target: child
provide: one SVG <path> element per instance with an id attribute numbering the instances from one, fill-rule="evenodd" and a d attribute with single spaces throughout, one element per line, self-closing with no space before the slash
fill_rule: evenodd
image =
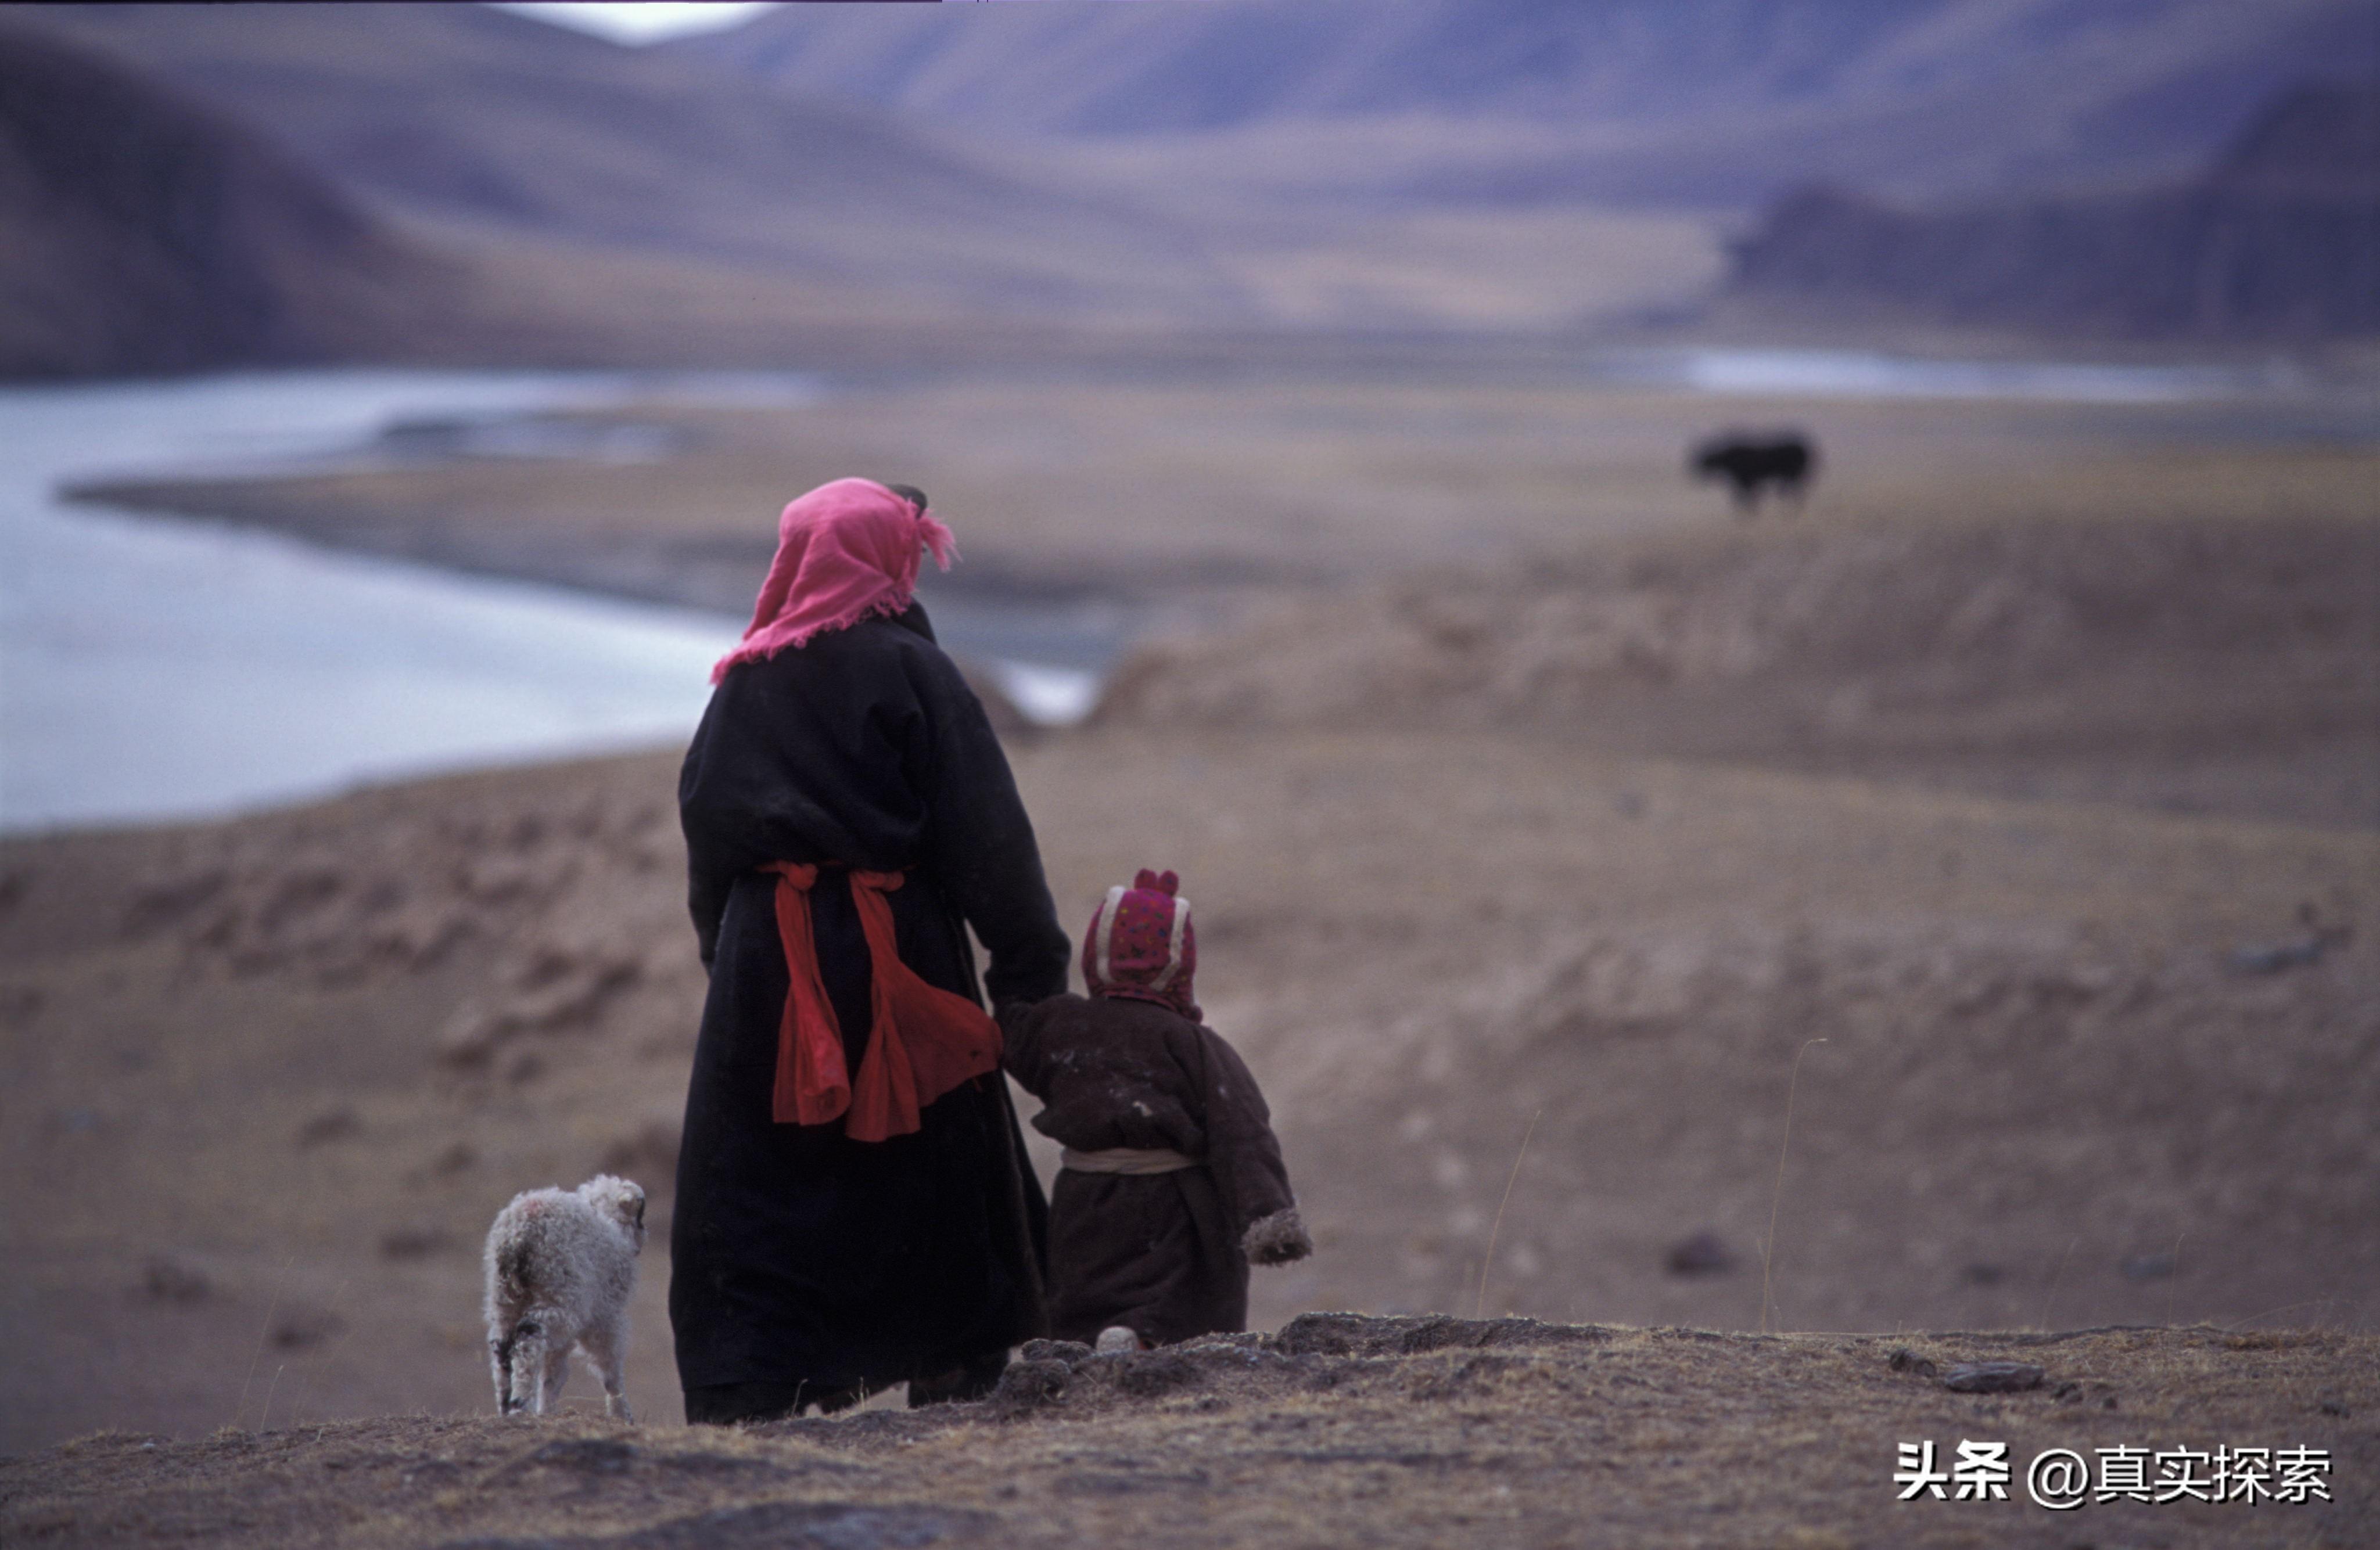
<path id="1" fill-rule="evenodd" d="M 1176 874 L 1141 870 L 1132 889 L 1112 888 L 1093 919 L 1081 956 L 1089 999 L 1065 994 L 1021 1009 L 1007 1019 L 1004 1063 L 1011 1075 L 1047 1105 L 1031 1123 L 1066 1147 L 1052 1197 L 1050 1231 L 1051 1329 L 1058 1338 L 1130 1348 L 1119 1326 L 1148 1347 L 1245 1327 L 1250 1263 L 1282 1264 L 1310 1254 L 1263 1096 L 1235 1050 L 1201 1023 L 1191 988 L 1196 952 L 1188 901 L 1178 896 Z"/>

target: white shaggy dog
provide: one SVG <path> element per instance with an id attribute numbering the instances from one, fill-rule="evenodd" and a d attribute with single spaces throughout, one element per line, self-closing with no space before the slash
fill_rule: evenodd
<path id="1" fill-rule="evenodd" d="M 555 1405 L 566 1377 L 569 1352 L 576 1344 L 604 1386 L 608 1415 L 633 1421 L 623 1389 L 627 1338 L 627 1304 L 635 1283 L 637 1257 L 645 1241 L 645 1191 L 632 1181 L 601 1174 L 569 1193 L 552 1187 L 520 1193 L 496 1216 L 485 1246 L 485 1313 L 493 1380 L 500 1411 L 544 1413 Z"/>

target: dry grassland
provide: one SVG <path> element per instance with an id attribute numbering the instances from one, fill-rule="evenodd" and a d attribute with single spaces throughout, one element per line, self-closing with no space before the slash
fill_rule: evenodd
<path id="1" fill-rule="evenodd" d="M 261 523 L 333 542 L 743 611 L 773 541 L 773 515 L 793 493 L 855 471 L 921 484 L 955 527 L 967 559 L 950 585 L 1093 588 L 1146 602 L 1224 587 L 1262 587 L 1563 556 L 1621 536 L 1741 546 L 1794 529 L 2024 521 L 2369 519 L 2379 466 L 2352 401 L 2140 406 L 1725 398 L 1572 385 L 1497 385 L 1447 365 L 1388 375 L 1255 364 L 1191 381 L 1031 372 L 853 384 L 808 407 L 739 411 L 651 408 L 632 418 L 686 430 L 693 445 L 665 461 L 632 466 L 493 461 L 309 478 L 104 486 L 109 501 Z M 1796 515 L 1736 525 L 1720 490 L 1683 477 L 1690 442 L 1729 425 L 1800 425 L 1818 437 L 1823 461 L 1815 493 Z M 1523 361 L 1520 372 L 1563 370 L 1558 352 Z"/>

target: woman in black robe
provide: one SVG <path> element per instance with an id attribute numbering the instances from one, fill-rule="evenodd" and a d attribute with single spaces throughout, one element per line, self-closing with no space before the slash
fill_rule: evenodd
<path id="1" fill-rule="evenodd" d="M 995 1382 L 1012 1345 L 1042 1331 L 1045 1205 L 997 1067 L 923 1104 L 913 1132 L 856 1140 L 844 1122 L 783 1123 L 771 1109 L 791 976 L 779 923 L 777 863 L 818 866 L 808 897 L 818 972 L 849 1073 L 862 1072 L 871 1034 L 871 963 L 852 873 L 902 873 L 889 902 L 899 960 L 927 984 L 981 1004 L 969 925 L 990 953 L 984 982 L 996 1010 L 1037 1001 L 1064 989 L 1069 943 L 1056 921 L 1031 828 L 990 721 L 911 598 L 921 544 L 947 562 L 948 536 L 916 491 L 842 479 L 793 503 L 781 522 L 781 549 L 743 646 L 721 663 L 716 691 L 686 757 L 679 788 L 694 922 L 710 980 L 686 1103 L 672 1236 L 671 1317 L 689 1422 L 726 1423 L 845 1405 L 893 1382 L 909 1382 L 912 1403 L 979 1394 Z"/>

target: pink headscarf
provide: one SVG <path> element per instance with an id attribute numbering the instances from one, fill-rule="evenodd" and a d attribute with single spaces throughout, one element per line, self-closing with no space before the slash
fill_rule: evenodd
<path id="1" fill-rule="evenodd" d="M 922 549 L 930 551 L 945 572 L 957 554 L 953 535 L 944 525 L 877 481 L 851 477 L 824 484 L 787 504 L 780 517 L 778 549 L 759 595 L 751 621 L 739 645 L 716 663 L 710 676 L 716 685 L 733 666 L 802 646 L 819 633 L 852 627 L 868 616 L 899 614 L 911 605 Z"/>
<path id="2" fill-rule="evenodd" d="M 1081 967 L 1091 995 L 1145 1000 L 1162 1005 L 1196 1022 L 1203 1016 L 1192 992 L 1197 952 L 1189 901 L 1180 896 L 1178 876 L 1171 870 L 1159 873 L 1145 868 L 1138 871 L 1132 888 L 1111 888 L 1082 942 Z"/>

